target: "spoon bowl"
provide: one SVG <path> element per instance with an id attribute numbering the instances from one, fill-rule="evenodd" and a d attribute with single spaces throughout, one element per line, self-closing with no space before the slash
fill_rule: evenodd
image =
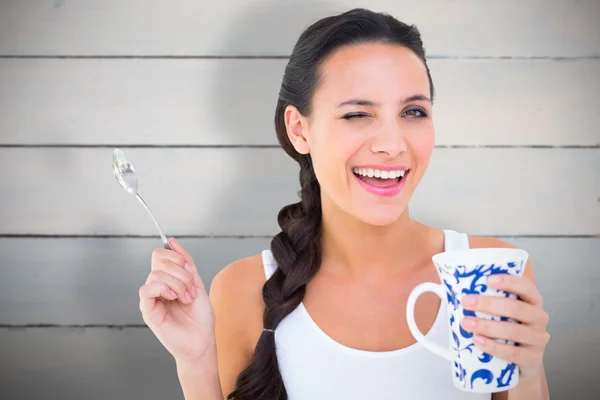
<path id="1" fill-rule="evenodd" d="M 129 193 L 133 195 L 137 195 L 138 185 L 138 181 L 136 173 L 132 165 L 127 160 L 125 156 L 121 150 L 115 149 L 113 152 L 113 172 L 116 179 L 122 188 Z"/>

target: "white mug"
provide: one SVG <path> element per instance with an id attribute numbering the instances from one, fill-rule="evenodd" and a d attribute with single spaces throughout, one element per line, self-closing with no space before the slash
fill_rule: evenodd
<path id="1" fill-rule="evenodd" d="M 516 321 L 502 316 L 495 316 L 462 308 L 462 296 L 469 294 L 516 298 L 516 295 L 488 287 L 486 278 L 493 274 L 509 274 L 522 276 L 529 257 L 528 253 L 522 249 L 508 248 L 480 248 L 445 252 L 434 255 L 432 259 L 437 269 L 441 284 L 426 282 L 415 287 L 408 298 L 406 315 L 409 328 L 415 339 L 431 352 L 452 362 L 452 376 L 455 387 L 465 391 L 490 393 L 508 390 L 518 385 L 519 375 L 518 366 L 484 352 L 474 345 L 472 332 L 463 329 L 460 324 L 465 316 L 474 316 L 491 320 Z M 437 294 L 447 306 L 449 330 L 449 347 L 445 348 L 428 340 L 417 327 L 414 317 L 414 307 L 418 297 L 427 290 Z M 495 339 L 497 342 L 518 345 L 513 342 Z"/>

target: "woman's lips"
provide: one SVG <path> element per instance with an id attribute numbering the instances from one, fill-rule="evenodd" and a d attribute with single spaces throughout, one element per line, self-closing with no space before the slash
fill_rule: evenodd
<path id="1" fill-rule="evenodd" d="M 393 196 L 400 192 L 404 186 L 410 172 L 410 170 L 406 170 L 402 178 L 395 178 L 381 179 L 373 177 L 370 178 L 358 175 L 354 172 L 353 174 L 360 185 L 370 193 L 380 196 Z"/>

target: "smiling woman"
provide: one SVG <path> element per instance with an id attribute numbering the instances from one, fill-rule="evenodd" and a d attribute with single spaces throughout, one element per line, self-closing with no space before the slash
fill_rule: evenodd
<path id="1" fill-rule="evenodd" d="M 173 240 L 174 251 L 156 249 L 151 274 L 140 292 L 145 321 L 177 361 L 180 379 L 186 398 L 219 398 L 223 395 L 232 400 L 411 398 L 456 400 L 502 398 L 509 392 L 465 392 L 453 386 L 451 366 L 416 343 L 407 325 L 405 309 L 409 292 L 420 283 L 439 280 L 431 258 L 440 252 L 472 248 L 511 247 L 507 242 L 434 228 L 412 219 L 408 204 L 428 168 L 436 140 L 433 119 L 434 87 L 418 29 L 385 14 L 358 9 L 317 21 L 301 34 L 286 67 L 275 111 L 275 128 L 281 148 L 300 165 L 301 201 L 282 208 L 277 218 L 282 231 L 273 238 L 270 251 L 233 262 L 214 278 L 209 302 L 191 257 Z M 469 319 L 479 348 L 518 365 L 522 375 L 518 386 L 510 390 L 512 399 L 541 399 L 547 391 L 542 356 L 548 339 L 546 314 L 533 280 L 532 267 L 528 265 L 524 277 L 506 282 L 505 290 L 528 294 L 518 307 L 523 312 L 509 315 L 522 325 L 500 321 L 485 324 Z M 438 298 L 424 296 L 415 313 L 416 322 L 432 341 L 445 342 L 450 336 L 445 307 Z M 513 299 L 504 299 L 487 311 L 496 314 L 515 306 Z M 522 346 L 490 345 L 489 337 L 521 342 Z"/>

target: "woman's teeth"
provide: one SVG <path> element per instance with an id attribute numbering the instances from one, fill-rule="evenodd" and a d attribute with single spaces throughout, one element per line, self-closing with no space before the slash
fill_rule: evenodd
<path id="1" fill-rule="evenodd" d="M 382 179 L 389 179 L 402 178 L 405 174 L 407 170 L 392 170 L 390 171 L 386 170 L 382 170 L 367 168 L 353 168 L 352 170 L 355 174 L 367 177 L 374 177 Z"/>

